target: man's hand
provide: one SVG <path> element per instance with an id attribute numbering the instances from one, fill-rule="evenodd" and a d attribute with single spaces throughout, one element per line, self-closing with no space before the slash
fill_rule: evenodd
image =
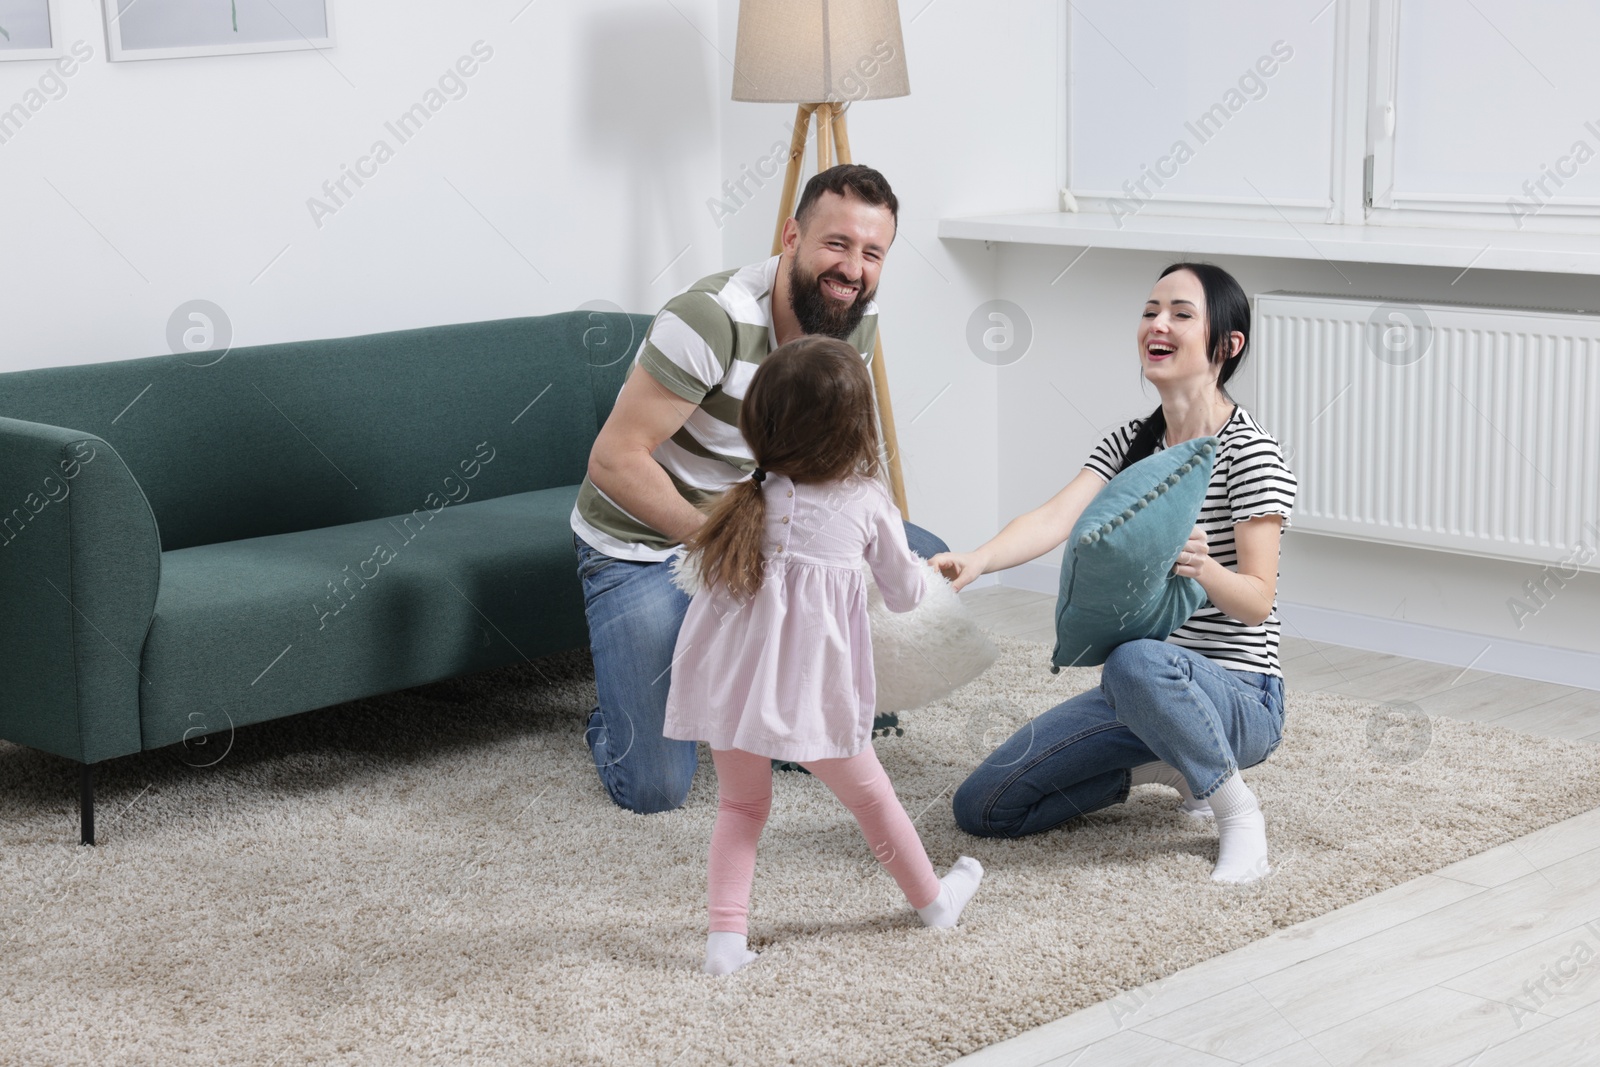
<path id="1" fill-rule="evenodd" d="M 634 517 L 679 543 L 700 527 L 705 517 L 678 493 L 666 471 L 653 459 L 653 450 L 679 430 L 695 410 L 695 405 L 670 392 L 642 367 L 636 366 L 628 377 L 607 420 L 597 436 L 590 455 L 588 473 L 595 486 Z"/>

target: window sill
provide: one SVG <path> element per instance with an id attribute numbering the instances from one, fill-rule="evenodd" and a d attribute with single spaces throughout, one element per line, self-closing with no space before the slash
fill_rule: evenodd
<path id="1" fill-rule="evenodd" d="M 941 239 L 980 240 L 991 242 L 1226 255 L 1484 269 L 1589 274 L 1600 273 L 1600 239 L 1593 235 L 1365 225 L 1341 225 L 1141 215 L 1115 221 L 1108 215 L 1057 212 L 1053 213 L 978 216 L 940 219 L 938 233 Z"/>

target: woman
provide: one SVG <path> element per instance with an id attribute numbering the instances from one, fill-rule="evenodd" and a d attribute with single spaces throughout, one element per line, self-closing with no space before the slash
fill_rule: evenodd
<path id="1" fill-rule="evenodd" d="M 1201 517 L 1174 570 L 1201 583 L 1209 601 L 1166 641 L 1136 640 L 1116 647 L 1104 665 L 1100 688 L 1077 695 L 1033 720 L 991 754 L 954 795 L 955 820 L 970 834 L 1011 837 L 1050 829 L 1070 819 L 1126 800 L 1132 785 L 1159 783 L 1178 789 L 1190 815 L 1215 817 L 1220 853 L 1212 878 L 1224 882 L 1251 882 L 1269 873 L 1264 816 L 1239 771 L 1265 760 L 1282 739 L 1283 695 L 1275 604 L 1281 530 L 1287 525 L 1297 488 L 1276 441 L 1230 398 L 1224 388 L 1247 351 L 1250 308 L 1243 291 L 1229 273 L 1209 264 L 1177 263 L 1163 271 L 1145 307 L 1136 335 L 1142 370 L 1162 398 L 1155 411 L 1112 432 L 1095 448 L 1081 473 L 1044 505 L 1017 518 L 975 552 L 938 554 L 931 560 L 959 590 L 978 576 L 1031 561 L 1063 543 L 1092 498 L 1118 471 L 1164 447 L 1202 436 L 1218 436 L 1219 448 Z"/>

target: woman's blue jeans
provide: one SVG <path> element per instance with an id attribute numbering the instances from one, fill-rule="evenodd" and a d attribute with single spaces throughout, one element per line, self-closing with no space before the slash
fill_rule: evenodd
<path id="1" fill-rule="evenodd" d="M 1262 674 L 1227 670 L 1199 653 L 1165 641 L 1137 640 L 1115 648 L 1103 667 L 1101 687 L 1080 694 L 1032 719 L 985 759 L 957 790 L 953 800 L 955 820 L 963 830 L 979 836 L 1013 837 L 1040 832 L 1128 798 L 1132 768 L 1160 759 L 1181 773 L 1198 799 L 1208 797 L 1235 771 L 1263 762 L 1280 744 L 1284 713 L 1282 680 Z"/>
<path id="2" fill-rule="evenodd" d="M 590 715 L 585 736 L 604 787 L 617 805 L 639 813 L 663 812 L 683 805 L 697 767 L 696 743 L 664 738 L 663 731 L 673 653 L 690 598 L 672 583 L 669 562 L 631 562 L 606 556 L 575 536 L 574 542 L 584 597 L 596 678 L 598 706 Z M 909 547 L 924 559 L 949 549 L 941 539 L 907 522 L 905 528 Z"/>

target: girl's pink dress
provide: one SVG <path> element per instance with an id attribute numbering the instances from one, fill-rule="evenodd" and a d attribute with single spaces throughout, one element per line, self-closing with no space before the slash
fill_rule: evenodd
<path id="1" fill-rule="evenodd" d="M 909 612 L 923 598 L 926 565 L 908 549 L 900 514 L 879 482 L 861 477 L 828 484 L 797 484 L 785 476 L 769 473 L 762 486 L 767 515 L 763 553 L 766 576 L 756 596 L 741 602 L 719 587 L 705 587 L 693 597 L 676 643 L 664 728 L 666 738 L 707 741 L 715 750 L 735 748 L 771 758 L 798 762 L 854 756 L 870 742 L 875 703 L 875 683 L 863 561 L 869 566 L 888 609 Z"/>

